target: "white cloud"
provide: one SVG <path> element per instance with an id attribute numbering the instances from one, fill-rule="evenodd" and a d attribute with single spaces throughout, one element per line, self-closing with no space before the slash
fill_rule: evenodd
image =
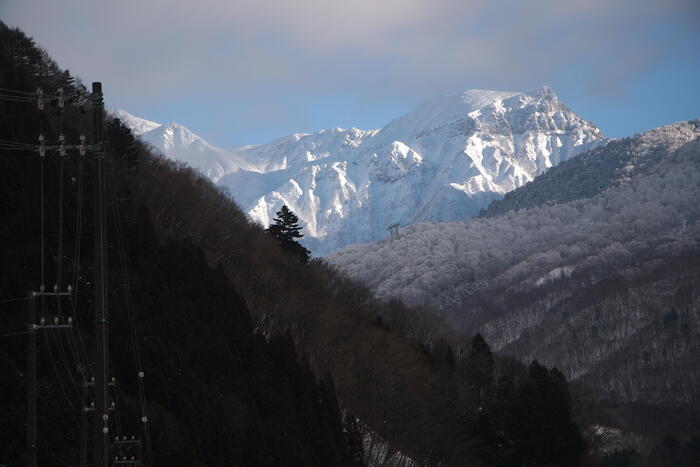
<path id="1" fill-rule="evenodd" d="M 469 86 L 518 89 L 543 83 L 557 70 L 583 64 L 587 75 L 580 77 L 594 83 L 589 89 L 599 89 L 615 80 L 626 80 L 629 66 L 637 70 L 671 53 L 686 31 L 699 19 L 697 2 L 686 0 L 657 1 L 651 0 L 544 0 L 523 2 L 514 0 L 356 0 L 351 2 L 328 0 L 225 0 L 136 0 L 104 1 L 4 0 L 0 14 L 9 24 L 19 26 L 35 38 L 61 63 L 89 80 L 111 76 L 110 90 L 118 101 L 128 98 L 155 101 L 178 95 L 221 89 L 226 96 L 247 98 L 273 88 L 291 93 L 332 92 L 354 89 L 368 97 L 381 94 L 422 95 Z M 681 24 L 674 33 L 658 36 L 651 33 L 665 19 Z"/>

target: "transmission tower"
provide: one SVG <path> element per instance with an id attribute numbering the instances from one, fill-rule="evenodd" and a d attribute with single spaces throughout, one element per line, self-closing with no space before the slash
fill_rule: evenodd
<path id="1" fill-rule="evenodd" d="M 386 230 L 390 233 L 390 238 L 393 243 L 394 239 L 398 240 L 400 239 L 399 230 L 400 224 L 396 223 L 389 225 Z"/>

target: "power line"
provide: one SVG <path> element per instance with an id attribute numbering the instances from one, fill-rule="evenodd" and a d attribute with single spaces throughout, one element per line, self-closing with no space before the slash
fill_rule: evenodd
<path id="1" fill-rule="evenodd" d="M 116 233 L 117 246 L 122 272 L 124 292 L 130 329 L 131 342 L 138 374 L 137 377 L 140 403 L 142 412 L 142 420 L 146 444 L 146 448 L 150 464 L 154 467 L 151 438 L 147 415 L 147 403 L 145 394 L 144 379 L 144 375 L 139 345 L 136 333 L 136 324 L 132 291 L 130 285 L 129 272 L 122 224 L 113 167 L 111 167 L 107 174 L 107 190 L 112 200 L 113 214 Z"/>
<path id="2" fill-rule="evenodd" d="M 30 299 L 27 297 L 17 297 L 19 298 L 4 299 L 0 300 L 0 303 L 4 303 L 20 301 L 25 301 Z"/>
<path id="3" fill-rule="evenodd" d="M 28 426 L 27 430 L 28 465 L 35 466 L 37 460 L 36 387 L 36 332 L 44 330 L 52 331 L 52 336 L 44 335 L 44 340 L 57 383 L 69 407 L 81 413 L 81 465 L 87 465 L 87 412 L 94 413 L 94 462 L 96 466 L 105 467 L 111 462 L 110 451 L 113 445 L 130 445 L 125 436 L 118 444 L 122 429 L 116 386 L 111 404 L 109 387 L 116 384 L 113 377 L 109 382 L 108 310 L 107 306 L 108 296 L 106 262 L 107 246 L 106 235 L 105 198 L 111 198 L 126 300 L 131 342 L 137 373 L 137 383 L 142 425 L 150 464 L 154 465 L 144 383 L 144 374 L 136 331 L 133 298 L 129 279 L 126 249 L 117 197 L 113 170 L 105 171 L 104 163 L 103 120 L 104 112 L 101 83 L 93 83 L 91 99 L 87 98 L 86 88 L 80 86 L 69 96 L 59 87 L 55 94 L 45 94 L 40 87 L 34 92 L 0 88 L 0 101 L 35 104 L 39 111 L 44 111 L 46 101 L 58 108 L 58 143 L 51 145 L 45 144 L 44 128 L 47 121 L 43 118 L 38 119 L 39 145 L 0 139 L 0 151 L 31 151 L 39 154 L 40 240 L 40 288 L 28 297 L 2 299 L 0 303 L 28 300 L 30 312 L 30 327 L 23 333 L 28 333 Z M 92 377 L 87 351 L 77 324 L 77 314 L 82 241 L 84 194 L 84 157 L 87 150 L 93 150 L 95 166 L 94 195 L 95 217 L 95 299 L 96 369 Z M 77 209 L 72 276 L 66 292 L 62 292 L 63 287 L 65 174 L 65 159 L 67 151 L 79 152 L 78 166 Z M 46 214 L 46 180 L 45 163 L 48 150 L 58 155 L 58 190 L 56 279 L 53 292 L 46 292 Z M 80 144 L 67 145 L 64 135 L 63 109 L 67 103 L 77 105 L 84 115 L 85 107 L 92 106 L 94 142 L 87 146 L 84 135 L 80 135 Z M 138 458 L 115 460 L 119 464 L 142 465 L 140 441 L 132 438 L 134 445 L 138 445 Z M 48 297 L 56 297 L 53 325 L 45 319 L 49 309 Z M 65 296 L 71 298 L 70 316 L 64 321 L 62 300 Z M 67 386 L 72 386 L 80 402 L 80 409 L 76 408 Z M 36 322 L 36 300 L 40 303 L 40 321 Z M 111 444 L 110 427 L 117 433 L 117 439 Z M 58 331 L 70 329 L 65 342 Z M 74 369 L 80 374 L 78 383 L 74 374 Z M 110 420 L 109 411 L 114 411 L 116 416 Z M 94 400 L 91 406 L 87 406 L 89 396 Z M 90 394 L 89 386 L 94 386 L 94 395 Z"/>

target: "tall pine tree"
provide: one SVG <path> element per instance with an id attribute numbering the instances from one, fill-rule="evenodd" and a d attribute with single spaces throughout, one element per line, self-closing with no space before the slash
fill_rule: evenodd
<path id="1" fill-rule="evenodd" d="M 484 394 L 493 381 L 494 361 L 492 353 L 489 346 L 479 332 L 473 338 L 468 352 L 466 364 L 466 375 L 473 390 L 476 403 L 480 406 Z"/>
<path id="2" fill-rule="evenodd" d="M 309 261 L 310 255 L 310 251 L 301 245 L 297 240 L 304 237 L 301 233 L 301 228 L 298 224 L 299 218 L 284 204 L 281 209 L 277 211 L 274 223 L 269 226 L 267 232 L 274 236 L 279 242 L 282 249 L 288 252 L 301 261 L 305 263 Z"/>

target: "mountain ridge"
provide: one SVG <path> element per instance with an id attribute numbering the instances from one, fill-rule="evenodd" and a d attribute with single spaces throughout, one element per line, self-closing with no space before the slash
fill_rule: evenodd
<path id="1" fill-rule="evenodd" d="M 525 92 L 509 92 L 473 90 L 432 100 L 393 120 L 380 129 L 370 130 L 334 128 L 309 134 L 299 133 L 279 138 L 268 143 L 229 150 L 195 148 L 203 158 L 191 158 L 192 144 L 186 154 L 168 146 L 167 138 L 157 135 L 158 128 L 142 134 L 141 138 L 163 150 L 169 157 L 185 161 L 228 190 L 249 216 L 264 226 L 269 225 L 277 210 L 286 204 L 297 214 L 305 232 L 304 245 L 318 255 L 323 255 L 349 244 L 370 242 L 382 238 L 388 225 L 395 223 L 406 225 L 424 221 L 451 221 L 475 216 L 492 201 L 531 180 L 551 167 L 605 141 L 602 131 L 564 106 L 547 86 Z"/>
<path id="2" fill-rule="evenodd" d="M 479 217 L 493 217 L 511 211 L 533 208 L 539 206 L 562 203 L 591 197 L 610 187 L 624 183 L 637 175 L 651 170 L 674 150 L 687 142 L 688 138 L 698 134 L 700 119 L 678 122 L 649 130 L 637 136 L 611 140 L 607 144 L 563 162 L 531 182 L 506 194 L 503 199 L 494 201 Z M 556 182 L 566 180 L 566 186 Z"/>

